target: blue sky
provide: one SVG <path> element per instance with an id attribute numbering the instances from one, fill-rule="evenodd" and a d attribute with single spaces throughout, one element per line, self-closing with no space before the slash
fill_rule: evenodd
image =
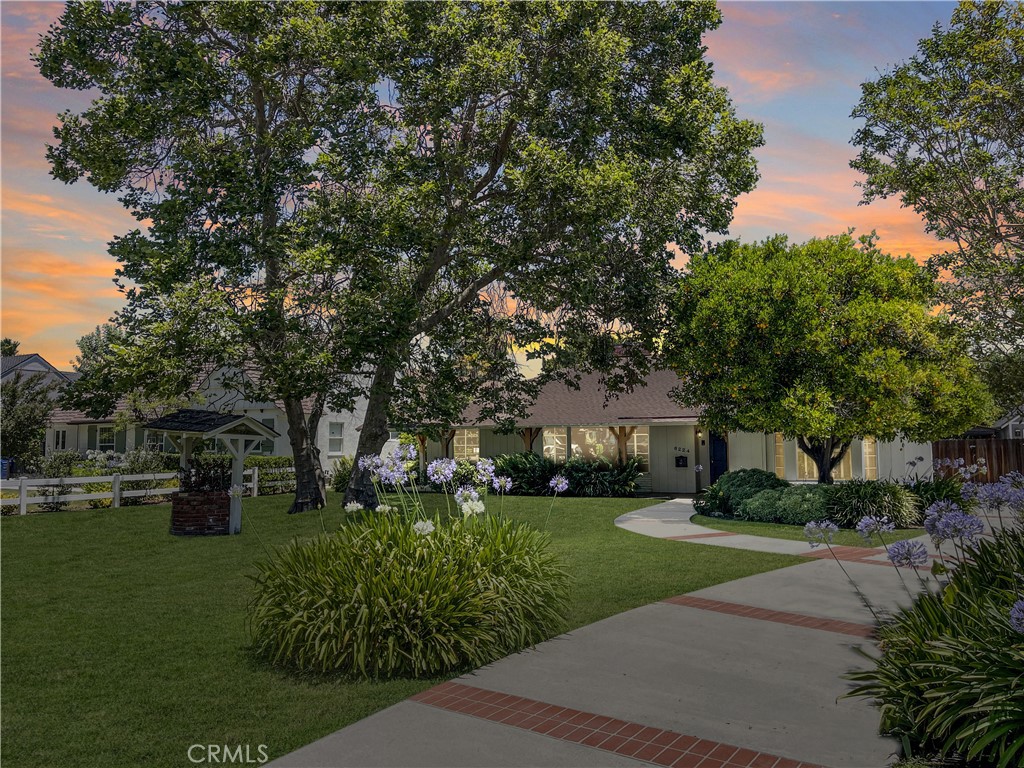
<path id="1" fill-rule="evenodd" d="M 859 83 L 914 54 L 918 40 L 929 35 L 934 22 L 947 23 L 956 4 L 903 2 L 723 2 L 724 24 L 705 39 L 720 83 L 729 88 L 739 115 L 764 123 L 766 143 L 757 153 L 762 179 L 756 191 L 740 199 L 730 235 L 750 240 L 781 232 L 798 241 L 856 228 L 859 232 L 878 230 L 883 249 L 924 259 L 935 247 L 915 214 L 892 200 L 859 207 L 858 175 L 847 167 L 855 152 L 849 141 L 857 125 L 849 116 L 859 97 Z M 106 242 L 136 225 L 112 196 L 101 194 L 82 182 L 68 187 L 50 178 L 44 154 L 58 112 L 81 107 L 87 100 L 84 94 L 58 91 L 36 73 L 28 57 L 40 34 L 61 15 L 62 2 L 4 2 L 0 4 L 2 35 L 0 141 L 2 145 L 2 247 L 0 333 L 21 340 L 22 351 L 39 352 L 60 367 L 68 367 L 75 354 L 75 340 L 106 320 L 122 303 L 112 280 L 116 263 L 106 252 Z"/>

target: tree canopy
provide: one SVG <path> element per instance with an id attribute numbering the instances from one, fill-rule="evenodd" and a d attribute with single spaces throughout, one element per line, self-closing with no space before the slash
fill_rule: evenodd
<path id="1" fill-rule="evenodd" d="M 1024 408 L 1024 6 L 1014 2 L 977 1 L 960 3 L 947 26 L 935 25 L 931 36 L 920 41 L 916 55 L 862 85 L 862 96 L 852 116 L 864 121 L 852 140 L 861 150 L 850 166 L 864 173 L 863 202 L 894 196 L 923 216 L 927 230 L 950 244 L 947 251 L 935 254 L 930 263 L 935 273 L 943 276 L 942 297 L 954 317 L 968 332 L 1003 408 Z"/>
<path id="2" fill-rule="evenodd" d="M 19 354 L 20 342 L 5 336 L 0 342 L 0 356 L 13 356 Z"/>
<path id="3" fill-rule="evenodd" d="M 969 357 L 961 334 L 945 315 L 934 313 L 936 288 L 933 278 L 910 257 L 893 258 L 877 249 L 872 238 L 845 234 L 794 245 L 780 235 L 752 245 L 730 241 L 694 258 L 681 281 L 671 311 L 670 331 L 666 341 L 666 358 L 683 379 L 675 396 L 685 405 L 704 408 L 703 418 L 712 429 L 780 433 L 798 439 L 801 449 L 817 462 L 820 482 L 831 482 L 831 474 L 854 438 L 932 440 L 960 433 L 990 416 L 991 400 Z"/>
<path id="4" fill-rule="evenodd" d="M 19 471 L 33 471 L 44 455 L 46 427 L 53 409 L 52 386 L 46 382 L 47 373 L 36 373 L 25 376 L 20 372 L 16 372 L 0 384 L 0 445 L 4 458 L 12 458 Z"/>

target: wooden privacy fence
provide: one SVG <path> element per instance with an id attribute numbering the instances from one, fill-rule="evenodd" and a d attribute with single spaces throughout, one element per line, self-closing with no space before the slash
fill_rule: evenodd
<path id="1" fill-rule="evenodd" d="M 1024 472 L 1024 440 L 1017 438 L 1013 439 L 991 438 L 951 439 L 932 442 L 933 458 L 937 460 L 962 458 L 969 465 L 975 463 L 980 459 L 985 459 L 989 472 L 980 480 L 991 482 L 997 481 L 999 477 L 1013 471 Z"/>
<path id="2" fill-rule="evenodd" d="M 158 487 L 159 483 L 179 479 L 176 472 L 128 475 L 113 474 L 105 476 L 53 478 L 32 478 L 22 477 L 4 482 L 1 489 L 8 491 L 17 488 L 18 496 L 0 499 L 0 506 L 18 506 L 20 514 L 26 514 L 29 505 L 69 503 L 80 501 L 111 500 L 113 507 L 120 507 L 124 498 L 159 498 L 179 491 L 178 487 Z M 261 488 L 271 487 L 275 489 L 294 484 L 294 479 L 260 480 L 259 466 L 244 470 L 243 477 L 247 496 L 258 496 Z M 124 482 L 138 482 L 153 483 L 156 487 L 133 490 L 121 489 Z M 110 484 L 110 491 L 86 492 L 83 486 L 91 484 Z M 275 467 L 264 471 L 275 473 L 295 473 L 295 467 L 281 468 Z"/>

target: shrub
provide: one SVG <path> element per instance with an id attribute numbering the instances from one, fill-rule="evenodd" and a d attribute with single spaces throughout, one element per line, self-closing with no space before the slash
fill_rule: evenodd
<path id="1" fill-rule="evenodd" d="M 741 469 L 725 473 L 693 503 L 699 513 L 716 517 L 730 517 L 735 516 L 743 502 L 765 490 L 784 488 L 791 486 L 788 482 L 773 473 L 758 469 Z"/>
<path id="2" fill-rule="evenodd" d="M 957 474 L 947 476 L 941 476 L 931 479 L 924 479 L 916 478 L 904 482 L 901 484 L 917 497 L 921 508 L 926 509 L 936 502 L 945 501 L 956 503 L 966 510 L 974 507 L 973 502 L 962 498 L 962 489 L 965 482 Z"/>
<path id="3" fill-rule="evenodd" d="M 512 493 L 527 495 L 546 495 L 550 493 L 549 483 L 558 470 L 557 465 L 547 457 L 530 452 L 521 452 L 499 456 L 494 459 L 497 474 L 507 476 L 512 479 Z"/>
<path id="4" fill-rule="evenodd" d="M 804 525 L 809 522 L 820 520 L 825 516 L 825 509 L 830 490 L 828 486 L 816 485 L 796 485 L 762 491 L 741 503 L 736 515 L 738 519 L 772 523 L 780 523 L 792 525 Z"/>
<path id="5" fill-rule="evenodd" d="M 573 457 L 563 466 L 561 472 L 569 484 L 567 495 L 586 497 L 611 497 L 635 495 L 637 486 L 636 480 L 640 475 L 641 460 L 636 458 L 630 459 L 621 469 L 605 459 L 589 461 Z M 546 492 L 551 492 L 549 487 Z"/>
<path id="6" fill-rule="evenodd" d="M 981 541 L 969 560 L 958 565 L 942 594 L 924 593 L 878 630 L 883 654 L 877 659 L 870 657 L 871 669 L 850 674 L 849 678 L 862 684 L 849 695 L 870 697 L 880 703 L 882 731 L 901 737 L 913 752 L 965 757 L 970 765 L 1006 767 L 1024 765 L 1024 698 L 1020 694 L 1020 678 L 1024 663 L 1024 636 L 1011 625 L 1010 612 L 1019 596 L 1019 574 L 1024 573 L 1024 533 L 1019 529 L 1007 529 Z"/>
<path id="7" fill-rule="evenodd" d="M 351 478 L 351 474 L 354 467 L 354 460 L 352 456 L 343 456 L 334 460 L 332 466 L 332 471 L 331 484 L 334 491 L 340 493 L 344 493 L 347 489 Z"/>
<path id="8" fill-rule="evenodd" d="M 143 448 L 138 448 L 125 453 L 120 466 L 116 471 L 123 475 L 157 474 L 165 472 L 163 465 L 163 458 L 160 453 L 148 451 Z M 147 491 L 147 496 L 132 496 L 122 497 L 121 504 L 125 506 L 134 506 L 143 504 L 147 500 L 159 495 L 150 496 L 149 492 L 156 491 L 167 481 L 147 480 L 124 481 L 121 485 L 121 491 L 130 491 L 143 490 Z M 176 484 L 173 480 L 168 482 L 171 485 Z"/>
<path id="9" fill-rule="evenodd" d="M 391 513 L 370 515 L 305 543 L 293 542 L 268 562 L 257 564 L 256 594 L 248 609 L 255 651 L 274 663 L 316 673 L 336 672 L 364 678 L 431 677 L 481 665 L 548 638 L 561 627 L 568 597 L 568 576 L 563 564 L 548 552 L 546 536 L 527 526 L 493 518 L 457 520 L 442 524 L 435 519 L 433 532 L 420 536 L 409 519 Z"/>
<path id="10" fill-rule="evenodd" d="M 851 480 L 833 486 L 828 494 L 825 512 L 828 518 L 844 528 L 853 528 L 865 516 L 886 517 L 898 528 L 906 528 L 920 525 L 922 518 L 920 503 L 917 497 L 906 488 L 893 482 L 865 480 Z"/>
<path id="11" fill-rule="evenodd" d="M 39 469 L 43 478 L 66 478 L 74 475 L 76 464 L 82 459 L 76 450 L 63 450 L 53 452 L 42 458 Z M 69 502 L 50 501 L 37 506 L 41 511 L 52 512 L 60 511 L 68 507 Z M 53 496 L 65 495 L 71 493 L 71 486 L 61 484 L 52 488 L 48 489 L 48 495 Z"/>

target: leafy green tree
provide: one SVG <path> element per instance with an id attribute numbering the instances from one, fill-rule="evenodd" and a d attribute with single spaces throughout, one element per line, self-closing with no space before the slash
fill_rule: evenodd
<path id="1" fill-rule="evenodd" d="M 170 398 L 186 395 L 200 371 L 210 366 L 259 371 L 258 381 L 241 377 L 237 383 L 249 399 L 282 401 L 297 472 L 295 511 L 323 505 L 324 480 L 312 437 L 329 394 L 344 402 L 343 380 L 331 358 L 330 314 L 343 277 L 319 270 L 316 255 L 301 251 L 296 220 L 319 181 L 315 161 L 323 143 L 356 141 L 348 123 L 360 120 L 359 104 L 367 99 L 374 77 L 360 54 L 374 35 L 383 6 L 343 3 L 69 2 L 59 21 L 43 35 L 36 58 L 41 73 L 59 87 L 92 91 L 97 97 L 83 113 L 64 112 L 48 154 L 54 177 L 69 184 L 83 178 L 104 192 L 113 192 L 145 227 L 115 239 L 110 251 L 120 261 L 117 275 L 128 305 L 115 319 L 121 336 L 95 364 L 93 380 L 110 386 L 94 390 L 96 408 L 111 397 L 139 391 L 147 397 Z M 312 398 L 315 406 L 308 417 L 302 401 Z"/>
<path id="2" fill-rule="evenodd" d="M 792 246 L 782 235 L 754 244 L 725 243 L 693 259 L 679 286 L 666 343 L 666 358 L 682 380 L 675 396 L 685 405 L 704 408 L 703 418 L 712 429 L 783 433 L 816 462 L 820 483 L 832 483 L 832 473 L 855 438 L 930 440 L 958 434 L 991 415 L 991 399 L 967 354 L 962 336 L 945 315 L 935 313 L 935 282 L 911 257 L 893 258 L 877 249 L 873 237 L 854 238 L 844 234 Z"/>
<path id="3" fill-rule="evenodd" d="M 37 373 L 26 376 L 17 371 L 0 384 L 0 451 L 4 457 L 13 459 L 19 471 L 33 471 L 42 459 L 45 445 L 45 431 L 54 406 L 52 395 L 52 386 L 46 383 L 46 373 Z"/>
<path id="4" fill-rule="evenodd" d="M 947 251 L 933 255 L 930 267 L 944 278 L 941 297 L 955 319 L 970 332 L 976 356 L 982 361 L 1001 407 L 1017 409 L 1024 407 L 1024 4 L 986 1 L 960 3 L 947 27 L 935 25 L 931 37 L 920 40 L 917 55 L 862 85 L 862 96 L 852 116 L 865 122 L 852 139 L 861 151 L 850 165 L 865 174 L 863 202 L 895 196 L 922 216 L 928 230 L 950 244 Z"/>
<path id="5" fill-rule="evenodd" d="M 20 344 L 21 343 L 8 337 L 4 337 L 0 342 L 0 356 L 4 356 L 4 357 L 17 355 L 19 352 Z"/>
<path id="6" fill-rule="evenodd" d="M 761 127 L 735 117 L 727 92 L 714 84 L 701 36 L 721 23 L 717 9 L 709 3 L 437 3 L 390 4 L 370 52 L 380 85 L 371 101 L 361 105 L 362 154 L 335 143 L 321 156 L 322 186 L 310 223 L 339 274 L 352 274 L 341 316 L 355 358 L 341 368 L 368 371 L 368 406 L 356 453 L 375 454 L 387 439 L 389 423 L 444 422 L 471 400 L 500 423 L 512 423 L 536 390 L 514 359 L 516 349 L 546 360 L 545 376 L 600 369 L 613 389 L 635 385 L 647 368 L 663 322 L 663 302 L 674 275 L 668 242 L 695 250 L 708 232 L 726 231 L 737 195 L 751 189 L 758 179 L 751 149 L 761 143 Z M 347 491 L 349 498 L 374 503 L 366 474 L 357 472 Z M 421 418 L 401 418 L 409 407 Z"/>

